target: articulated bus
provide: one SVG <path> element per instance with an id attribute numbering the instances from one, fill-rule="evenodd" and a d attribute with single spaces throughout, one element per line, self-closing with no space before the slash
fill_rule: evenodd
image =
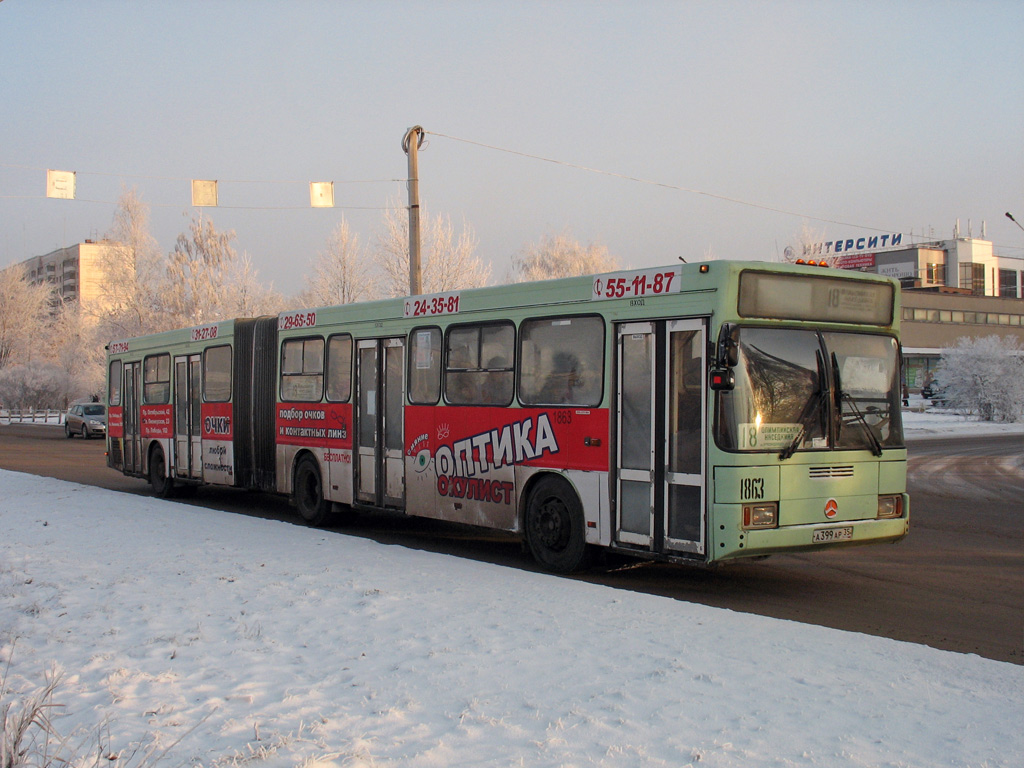
<path id="1" fill-rule="evenodd" d="M 306 523 L 318 526 L 351 509 L 386 510 L 506 531 L 521 536 L 538 562 L 555 572 L 581 569 L 589 553 L 602 548 L 651 559 L 706 565 L 740 558 L 900 540 L 909 530 L 909 503 L 902 427 L 898 284 L 889 278 L 806 266 L 716 261 L 287 312 L 275 317 L 241 318 L 108 344 L 108 465 L 148 481 L 160 496 L 190 485 L 212 484 L 288 494 Z"/>

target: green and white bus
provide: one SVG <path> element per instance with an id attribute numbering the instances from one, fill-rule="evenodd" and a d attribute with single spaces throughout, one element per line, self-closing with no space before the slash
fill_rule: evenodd
<path id="1" fill-rule="evenodd" d="M 598 547 L 652 559 L 707 565 L 747 557 L 899 540 L 908 533 L 909 505 L 901 414 L 898 284 L 889 278 L 807 266 L 716 261 L 287 312 L 275 317 L 244 318 L 120 341 L 108 345 L 109 464 L 129 475 L 147 478 L 162 496 L 191 485 L 217 484 L 289 494 L 305 522 L 322 526 L 349 509 L 382 509 L 512 532 L 523 537 L 537 560 L 552 571 L 576 571 Z"/>

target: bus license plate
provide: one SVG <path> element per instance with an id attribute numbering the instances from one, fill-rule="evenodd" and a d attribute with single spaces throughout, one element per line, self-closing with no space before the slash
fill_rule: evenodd
<path id="1" fill-rule="evenodd" d="M 845 527 L 818 529 L 812 532 L 812 543 L 822 543 L 852 540 L 853 529 L 851 525 Z"/>

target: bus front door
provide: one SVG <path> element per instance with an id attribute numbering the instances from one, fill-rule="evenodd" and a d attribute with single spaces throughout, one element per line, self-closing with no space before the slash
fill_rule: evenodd
<path id="1" fill-rule="evenodd" d="M 671 551 L 705 555 L 705 405 L 705 322 L 699 319 L 622 323 L 617 328 L 618 395 L 617 400 L 617 541 L 658 552 Z"/>
<path id="2" fill-rule="evenodd" d="M 200 478 L 202 473 L 201 424 L 201 375 L 200 354 L 175 357 L 175 383 L 174 387 L 175 431 L 175 476 L 185 478 Z"/>
<path id="3" fill-rule="evenodd" d="M 123 400 L 123 471 L 128 474 L 137 474 L 143 471 L 141 456 L 140 411 L 140 388 L 142 364 L 138 362 L 124 364 Z"/>
<path id="4" fill-rule="evenodd" d="M 356 383 L 357 483 L 356 500 L 376 506 L 402 509 L 405 505 L 405 473 L 403 423 L 405 352 L 404 338 L 360 339 L 357 345 L 358 350 Z"/>

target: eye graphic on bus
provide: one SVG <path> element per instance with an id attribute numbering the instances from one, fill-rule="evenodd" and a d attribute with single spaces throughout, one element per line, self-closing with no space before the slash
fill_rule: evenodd
<path id="1" fill-rule="evenodd" d="M 416 454 L 415 459 L 415 468 L 417 472 L 423 472 L 429 467 L 430 461 L 430 449 L 423 449 Z"/>

